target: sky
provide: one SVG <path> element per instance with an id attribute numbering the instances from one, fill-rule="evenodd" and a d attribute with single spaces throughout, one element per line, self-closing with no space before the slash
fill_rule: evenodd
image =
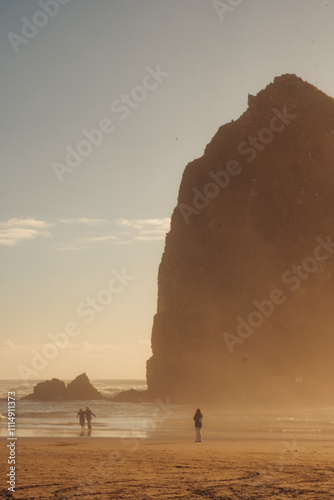
<path id="1" fill-rule="evenodd" d="M 237 119 L 247 108 L 247 94 L 256 94 L 280 74 L 293 73 L 334 97 L 333 28 L 334 0 L 94 0 L 1 0 L 0 5 L 1 110 L 0 139 L 2 154 L 0 196 L 0 290 L 1 298 L 0 379 L 71 379 L 85 371 L 90 379 L 145 379 L 146 361 L 151 355 L 151 328 L 157 305 L 157 274 L 183 171 L 188 162 L 203 155 L 205 147 L 221 125 Z"/>

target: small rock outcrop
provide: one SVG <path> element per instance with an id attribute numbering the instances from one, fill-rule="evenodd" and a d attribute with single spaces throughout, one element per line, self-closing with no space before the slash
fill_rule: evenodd
<path id="1" fill-rule="evenodd" d="M 34 385 L 33 393 L 22 398 L 23 399 L 40 401 L 57 400 L 61 400 L 66 399 L 66 386 L 64 382 L 56 378 L 52 378 L 54 379 L 38 383 L 35 387 Z"/>
<path id="2" fill-rule="evenodd" d="M 73 400 L 92 400 L 103 399 L 102 394 L 90 383 L 89 379 L 85 373 L 83 373 L 75 378 L 75 379 L 67 385 L 66 392 L 66 399 Z"/>
<path id="3" fill-rule="evenodd" d="M 23 397 L 24 400 L 45 401 L 74 400 L 92 400 L 105 399 L 99 391 L 93 387 L 85 373 L 80 375 L 66 386 L 64 382 L 58 379 L 54 378 L 53 379 L 38 383 L 34 388 L 32 394 Z"/>
<path id="4" fill-rule="evenodd" d="M 147 391 L 139 391 L 134 389 L 130 389 L 130 390 L 120 392 L 115 396 L 112 399 L 113 402 L 119 402 L 136 403 L 148 401 L 150 401 Z"/>

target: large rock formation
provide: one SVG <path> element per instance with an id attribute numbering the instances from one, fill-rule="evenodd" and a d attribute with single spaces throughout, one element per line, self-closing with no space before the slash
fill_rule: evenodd
<path id="1" fill-rule="evenodd" d="M 175 400 L 232 399 L 249 400 L 292 396 L 306 399 L 317 394 L 326 397 L 333 392 L 334 374 L 334 310 L 333 306 L 334 288 L 334 100 L 294 75 L 282 75 L 255 96 L 249 96 L 248 109 L 239 119 L 221 127 L 206 148 L 202 157 L 188 164 L 184 172 L 158 275 L 158 305 L 152 332 L 152 356 L 147 363 L 148 392 L 153 397 L 170 397 Z"/>
<path id="2" fill-rule="evenodd" d="M 85 372 L 76 378 L 66 386 L 64 382 L 58 379 L 54 378 L 50 381 L 49 380 L 41 382 L 34 386 L 33 393 L 23 397 L 22 399 L 40 401 L 71 400 L 93 400 L 104 399 L 103 395 L 90 383 L 89 379 Z"/>

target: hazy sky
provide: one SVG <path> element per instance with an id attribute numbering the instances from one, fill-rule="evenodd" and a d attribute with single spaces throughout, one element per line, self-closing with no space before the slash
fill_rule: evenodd
<path id="1" fill-rule="evenodd" d="M 183 170 L 188 162 L 200 156 L 220 125 L 237 118 L 247 109 L 247 93 L 255 94 L 282 73 L 295 73 L 333 97 L 334 91 L 333 47 L 333 0 L 121 0 L 0 0 L 1 44 L 1 149 L 2 153 L 0 199 L 1 313 L 0 378 L 72 378 L 85 370 L 90 378 L 145 378 L 145 362 L 151 354 L 150 338 L 157 297 L 157 273 Z"/>

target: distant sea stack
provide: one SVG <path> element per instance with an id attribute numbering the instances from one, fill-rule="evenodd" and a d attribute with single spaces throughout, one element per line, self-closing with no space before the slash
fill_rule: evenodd
<path id="1" fill-rule="evenodd" d="M 158 274 L 158 304 L 152 331 L 152 356 L 147 363 L 148 393 L 153 397 L 184 401 L 210 400 L 215 401 L 234 400 L 243 401 L 288 399 L 334 398 L 334 134 L 334 100 L 297 76 L 287 74 L 279 77 L 255 96 L 249 96 L 247 111 L 238 119 L 221 127 L 206 148 L 203 156 L 187 165 L 180 186 L 177 205 L 173 213 Z"/>
<path id="2" fill-rule="evenodd" d="M 85 372 L 76 378 L 66 386 L 64 382 L 58 379 L 54 378 L 53 379 L 38 383 L 34 388 L 33 393 L 22 398 L 22 399 L 38 401 L 48 401 L 71 400 L 94 400 L 105 399 L 101 393 L 90 383 L 89 379 Z"/>

